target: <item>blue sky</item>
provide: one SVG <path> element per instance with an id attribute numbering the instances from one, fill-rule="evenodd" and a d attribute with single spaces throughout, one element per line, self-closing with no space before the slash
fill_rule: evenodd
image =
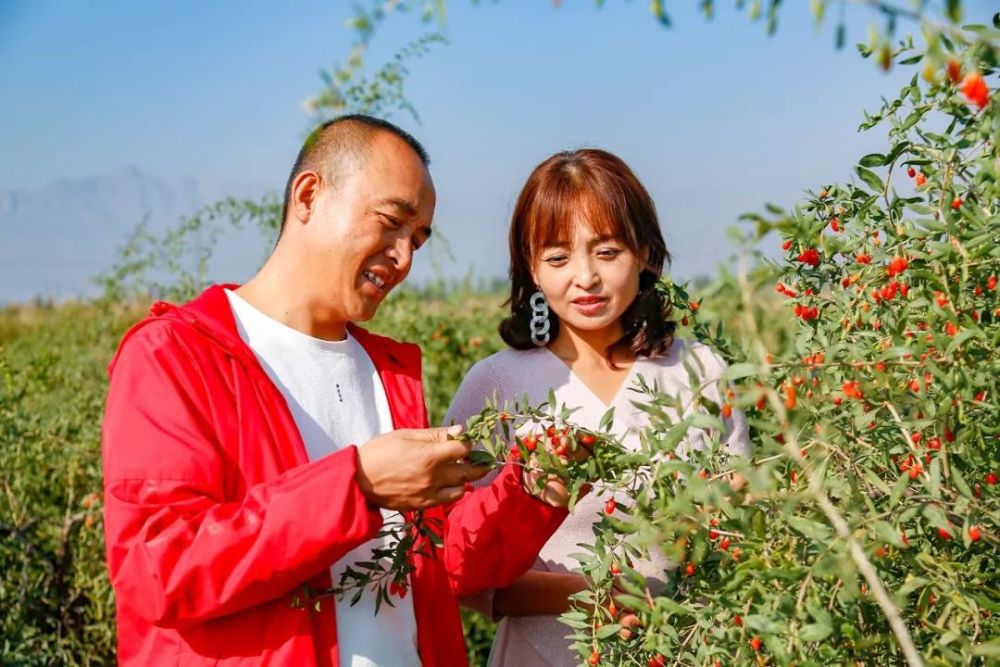
<path id="1" fill-rule="evenodd" d="M 427 145 L 440 197 L 436 223 L 457 256 L 445 266 L 448 274 L 502 275 L 506 271 L 505 234 L 510 207 L 532 166 L 556 150 L 594 144 L 617 153 L 630 163 L 655 197 L 680 277 L 709 273 L 730 254 L 724 232 L 740 212 L 760 209 L 766 200 L 792 205 L 804 189 L 847 178 L 857 157 L 881 146 L 881 133 L 857 134 L 863 110 L 877 108 L 880 96 L 894 94 L 915 70 L 884 73 L 858 55 L 852 44 L 864 39 L 874 14 L 858 7 L 849 9 L 849 48 L 834 50 L 832 22 L 817 34 L 804 1 L 786 3 L 776 37 L 722 0 L 715 21 L 704 21 L 694 0 L 670 3 L 676 27 L 665 31 L 649 14 L 646 2 L 564 2 L 557 10 L 548 2 L 451 0 L 445 31 L 451 41 L 411 64 L 407 92 L 424 121 L 419 125 L 403 111 L 392 117 Z M 280 189 L 309 121 L 300 103 L 320 89 L 319 71 L 344 57 L 353 36 L 344 26 L 351 5 L 332 1 L 261 2 L 257 0 L 106 2 L 0 0 L 0 190 L 35 189 L 59 180 L 111 173 L 130 165 L 161 175 L 189 174 Z M 427 29 L 412 15 L 391 18 L 372 44 L 373 64 Z M 993 2 L 967 2 L 966 15 L 986 21 Z M 426 260 L 415 269 L 418 277 L 430 272 Z"/>

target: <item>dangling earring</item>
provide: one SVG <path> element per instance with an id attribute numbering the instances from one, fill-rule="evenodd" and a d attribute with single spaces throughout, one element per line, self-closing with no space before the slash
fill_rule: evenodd
<path id="1" fill-rule="evenodd" d="M 529 302 L 532 310 L 532 316 L 530 321 L 531 339 L 535 346 L 540 347 L 547 345 L 550 339 L 550 330 L 551 324 L 549 320 L 549 308 L 542 291 L 536 291 L 530 298 Z"/>

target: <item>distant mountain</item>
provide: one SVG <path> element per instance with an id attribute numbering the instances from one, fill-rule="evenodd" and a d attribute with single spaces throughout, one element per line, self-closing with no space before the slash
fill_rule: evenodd
<path id="1" fill-rule="evenodd" d="M 257 184 L 221 184 L 189 176 L 161 177 L 131 167 L 115 173 L 72 180 L 61 180 L 35 191 L 0 190 L 0 303 L 27 300 L 37 296 L 60 299 L 94 294 L 96 290 L 88 278 L 109 268 L 130 233 L 146 217 L 151 230 L 162 231 L 206 205 L 228 196 L 257 197 L 272 188 Z M 259 259 L 260 253 L 253 249 L 252 262 Z M 248 245 L 257 245 L 260 240 L 249 240 Z"/>

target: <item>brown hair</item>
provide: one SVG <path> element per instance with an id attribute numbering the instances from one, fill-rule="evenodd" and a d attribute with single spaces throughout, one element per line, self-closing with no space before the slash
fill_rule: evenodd
<path id="1" fill-rule="evenodd" d="M 579 149 L 555 154 L 536 167 L 529 177 L 516 202 L 509 234 L 511 291 L 507 303 L 512 313 L 499 326 L 500 335 L 507 344 L 516 349 L 533 349 L 528 320 L 531 316 L 530 297 L 537 290 L 530 270 L 544 247 L 567 243 L 573 236 L 573 225 L 579 218 L 573 214 L 580 212 L 597 233 L 618 239 L 640 258 L 648 251 L 648 259 L 639 279 L 639 294 L 621 317 L 624 335 L 605 350 L 608 363 L 614 369 L 613 354 L 618 349 L 628 349 L 634 354 L 655 358 L 664 355 L 672 343 L 675 325 L 669 318 L 671 306 L 656 289 L 656 284 L 670 258 L 659 225 L 654 204 L 646 189 L 625 163 L 615 155 L 599 149 Z M 558 334 L 559 319 L 550 312 L 550 335 L 553 340 Z"/>

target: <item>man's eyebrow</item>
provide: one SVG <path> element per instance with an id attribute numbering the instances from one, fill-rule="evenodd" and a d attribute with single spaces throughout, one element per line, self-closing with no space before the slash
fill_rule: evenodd
<path id="1" fill-rule="evenodd" d="M 400 198 L 391 197 L 389 198 L 383 199 L 376 203 L 376 207 L 390 206 L 409 216 L 415 216 L 417 213 L 417 207 L 410 201 Z"/>

